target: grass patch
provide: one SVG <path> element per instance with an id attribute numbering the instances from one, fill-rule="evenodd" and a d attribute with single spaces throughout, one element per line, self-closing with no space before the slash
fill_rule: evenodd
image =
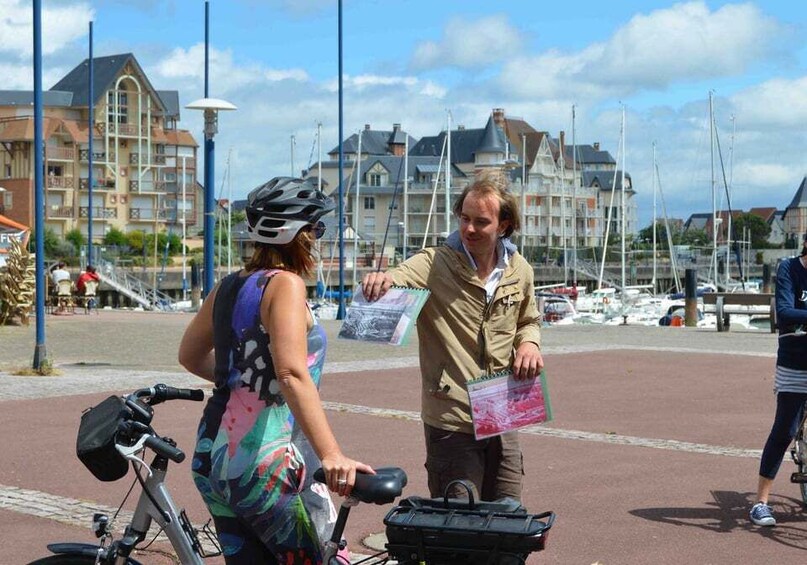
<path id="1" fill-rule="evenodd" d="M 30 376 L 34 377 L 41 376 L 58 376 L 62 375 L 62 372 L 54 368 L 51 361 L 47 360 L 41 364 L 39 370 L 32 367 L 22 367 L 16 370 L 9 371 L 13 376 Z"/>

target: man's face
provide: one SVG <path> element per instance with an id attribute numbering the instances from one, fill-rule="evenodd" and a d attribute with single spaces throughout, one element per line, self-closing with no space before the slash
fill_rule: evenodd
<path id="1" fill-rule="evenodd" d="M 483 255 L 494 252 L 499 238 L 507 228 L 507 222 L 499 223 L 500 204 L 495 195 L 488 195 L 480 196 L 472 193 L 467 195 L 463 203 L 460 219 L 460 236 L 467 249 L 474 255 L 481 254 Z"/>

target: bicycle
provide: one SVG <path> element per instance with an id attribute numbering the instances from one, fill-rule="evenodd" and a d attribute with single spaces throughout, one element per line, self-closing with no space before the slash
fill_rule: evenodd
<path id="1" fill-rule="evenodd" d="M 202 401 L 205 397 L 202 389 L 177 389 L 160 383 L 152 387 L 141 389 L 122 397 L 112 396 L 83 414 L 77 442 L 77 455 L 99 481 L 113 481 L 124 477 L 130 465 L 136 474 L 135 482 L 140 484 L 141 492 L 131 520 L 120 539 L 115 539 L 111 527 L 135 485 L 133 484 L 111 521 L 105 514 L 95 513 L 92 523 L 93 531 L 100 541 L 98 545 L 79 543 L 56 543 L 46 546 L 54 555 L 34 561 L 29 565 L 140 565 L 131 555 L 145 539 L 154 521 L 165 534 L 181 562 L 190 565 L 202 565 L 202 558 L 218 556 L 221 552 L 209 523 L 200 530 L 194 527 L 183 510 L 176 506 L 165 484 L 169 460 L 180 464 L 185 458 L 185 454 L 170 438 L 160 436 L 151 426 L 154 406 L 170 400 Z M 155 455 L 151 465 L 147 465 L 140 454 L 148 447 Z M 200 540 L 200 534 L 204 536 L 213 550 L 206 550 Z M 143 477 L 143 467 L 148 475 Z"/>
<path id="2" fill-rule="evenodd" d="M 120 539 L 114 539 L 112 526 L 118 513 L 111 519 L 102 513 L 93 515 L 93 530 L 100 541 L 98 545 L 79 543 L 54 543 L 47 546 L 53 555 L 34 561 L 28 565 L 141 565 L 131 556 L 136 549 L 146 549 L 154 540 L 141 547 L 154 521 L 164 533 L 183 565 L 201 565 L 204 559 L 222 554 L 209 520 L 200 530 L 194 527 L 184 511 L 177 508 L 165 484 L 169 461 L 181 463 L 186 455 L 170 438 L 160 436 L 151 425 L 154 406 L 169 400 L 204 400 L 202 389 L 178 389 L 158 384 L 123 396 L 112 396 L 84 413 L 78 433 L 77 455 L 98 480 L 113 481 L 123 478 L 131 466 L 141 489 L 136 508 Z M 385 551 L 364 558 L 354 564 L 383 564 L 394 561 L 402 565 L 492 564 L 511 565 L 523 564 L 530 552 L 544 550 L 547 535 L 554 522 L 555 513 L 529 514 L 516 501 L 474 502 L 471 487 L 460 480 L 468 491 L 468 499 L 428 499 L 414 496 L 401 500 L 384 518 L 388 540 Z M 337 554 L 345 547 L 343 536 L 351 508 L 361 503 L 390 504 L 400 497 L 407 482 L 406 473 L 398 467 L 376 468 L 376 475 L 358 474 L 351 494 L 342 502 L 331 537 L 325 544 L 323 562 L 329 565 L 351 565 Z M 150 466 L 142 458 L 146 447 L 156 454 Z M 319 468 L 313 478 L 324 483 L 326 474 Z M 210 551 L 204 547 L 199 535 L 205 538 Z M 145 468 L 149 475 L 144 479 L 141 471 Z M 132 488 L 118 510 L 122 508 Z"/>
<path id="3" fill-rule="evenodd" d="M 802 409 L 801 420 L 790 453 L 793 461 L 797 467 L 797 472 L 792 473 L 790 478 L 791 482 L 799 484 L 803 504 L 807 507 L 807 435 L 805 434 L 807 426 L 807 402 Z"/>

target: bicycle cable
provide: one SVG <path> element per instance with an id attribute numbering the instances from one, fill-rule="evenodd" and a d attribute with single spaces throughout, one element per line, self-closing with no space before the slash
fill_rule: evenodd
<path id="1" fill-rule="evenodd" d="M 153 495 L 148 489 L 141 475 L 138 467 L 132 462 L 133 467 L 137 478 L 137 480 L 140 484 L 143 491 L 152 504 L 155 508 L 161 515 L 167 524 L 171 522 L 171 518 L 167 511 L 163 510 L 157 502 Z"/>

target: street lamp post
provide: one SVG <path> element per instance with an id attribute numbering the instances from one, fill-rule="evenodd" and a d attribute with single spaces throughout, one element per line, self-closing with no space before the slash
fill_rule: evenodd
<path id="1" fill-rule="evenodd" d="M 218 111 L 237 110 L 236 106 L 224 100 L 212 98 L 204 98 L 187 105 L 186 109 L 202 110 L 204 114 L 205 157 L 204 184 L 205 197 L 204 202 L 204 263 L 203 296 L 207 296 L 212 289 L 214 283 L 213 250 L 214 215 L 214 157 L 215 151 L 214 136 L 218 131 Z"/>

